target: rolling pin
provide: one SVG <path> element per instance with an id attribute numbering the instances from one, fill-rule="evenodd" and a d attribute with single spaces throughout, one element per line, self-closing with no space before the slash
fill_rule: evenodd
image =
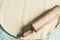
<path id="1" fill-rule="evenodd" d="M 16 36 L 18 37 L 23 37 L 30 33 L 34 32 L 33 31 L 37 32 L 43 27 L 45 27 L 43 26 L 47 24 L 56 18 L 60 16 L 60 6 L 57 5 L 55 6 L 51 9 L 50 9 L 47 11 L 46 11 L 40 15 L 28 24 L 25 26 L 21 28 L 21 32 Z M 26 32 L 26 33 L 25 34 L 25 32 Z"/>

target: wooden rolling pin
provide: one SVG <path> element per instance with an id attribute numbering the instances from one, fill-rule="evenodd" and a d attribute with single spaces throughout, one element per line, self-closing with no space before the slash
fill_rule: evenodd
<path id="1" fill-rule="evenodd" d="M 58 18 L 60 15 L 60 6 L 56 5 L 58 6 L 55 6 L 51 9 L 45 12 L 39 16 L 31 22 L 25 26 L 21 28 L 21 32 L 16 36 L 19 37 L 23 37 L 30 33 L 34 31 L 37 32 L 39 31 L 37 30 L 39 30 L 43 27 L 45 27 L 43 26 L 47 24 L 56 18 Z"/>

